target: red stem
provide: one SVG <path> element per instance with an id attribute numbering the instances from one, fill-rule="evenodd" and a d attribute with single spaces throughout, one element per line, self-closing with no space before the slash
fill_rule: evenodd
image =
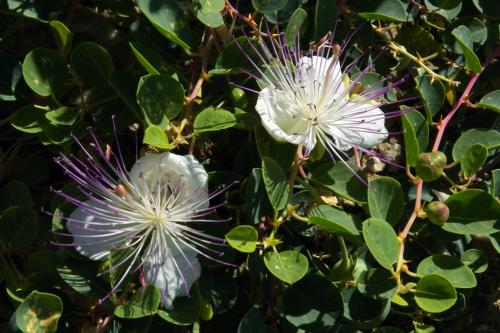
<path id="1" fill-rule="evenodd" d="M 452 109 L 446 116 L 438 125 L 438 132 L 433 146 L 432 151 L 437 151 L 441 142 L 444 132 L 448 124 L 453 117 L 464 102 L 466 102 L 472 89 L 480 75 L 484 70 L 491 62 L 494 58 L 500 55 L 500 46 L 497 47 L 488 57 L 484 63 L 482 67 L 481 72 L 472 74 L 468 83 L 462 95 L 456 103 Z"/>

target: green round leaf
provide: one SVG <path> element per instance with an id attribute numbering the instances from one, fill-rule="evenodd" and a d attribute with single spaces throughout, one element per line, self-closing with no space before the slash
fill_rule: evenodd
<path id="1" fill-rule="evenodd" d="M 302 279 L 307 272 L 308 268 L 308 260 L 304 255 L 296 251 L 289 250 L 282 252 L 266 252 L 264 255 L 264 263 L 270 272 L 279 279 L 287 283 L 292 284 Z"/>
<path id="2" fill-rule="evenodd" d="M 154 125 L 150 125 L 145 131 L 143 141 L 143 143 L 155 147 L 163 149 L 171 149 L 175 147 L 175 146 L 169 143 L 167 135 L 164 130 L 159 127 Z"/>
<path id="3" fill-rule="evenodd" d="M 36 213 L 30 207 L 16 206 L 7 208 L 0 217 L 0 238 L 7 247 L 13 250 L 16 250 L 30 246 L 37 238 L 38 230 L 38 218 Z"/>
<path id="4" fill-rule="evenodd" d="M 210 27 L 216 28 L 224 23 L 221 12 L 225 6 L 225 0 L 195 0 L 194 7 L 194 11 L 197 17 L 201 22 Z"/>
<path id="5" fill-rule="evenodd" d="M 283 294 L 283 308 L 282 312 L 287 320 L 295 327 L 310 332 L 322 332 L 326 329 L 331 328 L 341 316 L 343 311 L 342 298 L 338 288 L 329 280 L 321 276 L 313 274 L 308 274 L 300 281 L 286 289 Z"/>
<path id="6" fill-rule="evenodd" d="M 175 119 L 183 109 L 184 95 L 184 90 L 180 83 L 171 77 L 166 75 L 148 75 L 141 78 L 137 91 L 137 101 L 139 105 L 144 113 L 146 121 L 149 125 L 155 125 L 163 129 L 167 128 L 169 121 Z"/>
<path id="7" fill-rule="evenodd" d="M 445 277 L 455 288 L 474 288 L 477 284 L 475 276 L 471 269 L 468 267 L 458 259 L 452 256 L 441 254 L 428 257 L 420 262 L 417 268 L 417 274 L 421 275 L 434 274 L 438 274 Z"/>
<path id="8" fill-rule="evenodd" d="M 463 133 L 454 144 L 452 152 L 453 158 L 455 161 L 459 161 L 462 159 L 465 152 L 469 147 L 475 144 L 481 144 L 485 146 L 489 150 L 500 147 L 500 132 L 495 130 L 483 129 L 472 129 Z"/>
<path id="9" fill-rule="evenodd" d="M 455 303 L 457 299 L 456 291 L 452 284 L 445 278 L 440 275 L 434 274 L 430 274 L 421 278 L 417 284 L 415 295 L 415 300 L 418 306 L 429 313 L 440 313 L 452 307 Z"/>
<path id="10" fill-rule="evenodd" d="M 368 205 L 371 217 L 378 218 L 388 221 L 391 225 L 395 225 L 397 223 L 403 212 L 404 196 L 402 188 L 399 182 L 392 178 L 388 177 L 380 177 L 371 181 L 368 188 Z"/>
<path id="11" fill-rule="evenodd" d="M 153 0 L 138 0 L 137 4 L 139 8 L 158 31 L 164 36 L 173 42 L 179 45 L 184 49 L 189 50 L 190 34 L 189 24 L 185 12 L 175 1 Z"/>
<path id="12" fill-rule="evenodd" d="M 359 236 L 359 232 L 356 226 L 360 224 L 360 220 L 355 214 L 349 214 L 342 210 L 326 205 L 321 205 L 312 209 L 309 219 L 310 222 L 334 234 L 345 236 Z"/>
<path id="13" fill-rule="evenodd" d="M 63 106 L 56 109 L 57 110 L 46 112 L 45 117 L 54 125 L 63 125 L 70 126 L 74 124 L 77 118 L 77 109 L 75 108 L 67 107 Z"/>
<path id="14" fill-rule="evenodd" d="M 356 286 L 359 292 L 367 296 L 371 297 L 375 299 L 387 299 L 392 297 L 395 293 L 397 289 L 397 282 L 392 273 L 383 269 L 375 268 L 363 272 L 360 276 L 357 282 Z"/>
<path id="15" fill-rule="evenodd" d="M 155 314 L 157 310 L 160 303 L 161 294 L 159 289 L 153 285 L 147 285 L 147 286 L 139 288 L 128 303 L 121 305 L 117 306 L 114 310 L 114 315 L 120 318 L 130 319 L 143 318 L 141 317 L 151 316 Z"/>
<path id="16" fill-rule="evenodd" d="M 107 85 L 110 81 L 111 75 L 114 69 L 113 62 L 106 49 L 94 42 L 80 42 L 74 49 L 71 54 L 71 66 L 80 79 L 92 86 L 103 85 Z"/>
<path id="17" fill-rule="evenodd" d="M 439 15 L 443 17 L 449 21 L 456 17 L 460 13 L 462 6 L 462 0 L 425 0 L 425 6 L 434 13 Z"/>
<path id="18" fill-rule="evenodd" d="M 455 53 L 459 54 L 463 54 L 463 50 L 461 46 L 456 39 L 451 33 L 457 26 L 463 25 L 467 27 L 471 33 L 472 41 L 477 48 L 477 44 L 482 45 L 486 42 L 488 33 L 486 27 L 483 22 L 479 19 L 475 17 L 461 17 L 448 26 L 445 33 L 443 35 L 443 46 L 448 50 Z"/>
<path id="19" fill-rule="evenodd" d="M 276 161 L 269 157 L 262 158 L 262 175 L 269 199 L 273 208 L 277 211 L 282 209 L 286 206 L 288 198 L 288 184 L 287 179 L 280 165 Z"/>
<path id="20" fill-rule="evenodd" d="M 229 232 L 225 236 L 225 238 L 232 247 L 241 252 L 247 253 L 251 253 L 255 251 L 258 238 L 258 234 L 257 230 L 253 227 L 248 225 L 241 225 L 234 228 Z"/>
<path id="21" fill-rule="evenodd" d="M 487 193 L 481 190 L 475 189 L 470 189 L 451 195 L 445 202 L 450 211 L 448 220 L 442 228 L 449 232 L 461 234 L 488 235 L 500 231 L 500 204 L 497 200 Z"/>
<path id="22" fill-rule="evenodd" d="M 463 173 L 465 177 L 470 177 L 476 173 L 486 161 L 488 153 L 487 147 L 481 144 L 475 144 L 471 146 L 463 153 L 461 161 L 461 168 Z"/>
<path id="23" fill-rule="evenodd" d="M 217 131 L 235 126 L 236 124 L 236 119 L 232 113 L 226 110 L 217 108 L 207 108 L 198 114 L 195 119 L 193 125 L 195 133 L 201 133 L 213 131 Z"/>
<path id="24" fill-rule="evenodd" d="M 355 288 L 343 288 L 342 293 L 344 304 L 344 319 L 348 321 L 353 326 L 359 329 L 370 329 L 379 326 L 385 319 L 389 313 L 391 307 L 391 303 L 390 299 L 381 299 L 377 300 L 362 294 Z"/>
<path id="25" fill-rule="evenodd" d="M 366 244 L 370 252 L 380 265 L 388 270 L 392 270 L 392 265 L 396 263 L 399 257 L 399 242 L 396 233 L 390 224 L 384 220 L 377 218 L 370 218 L 363 222 L 362 226 L 363 234 Z"/>
<path id="26" fill-rule="evenodd" d="M 466 251 L 461 255 L 461 261 L 471 269 L 475 273 L 482 273 L 486 271 L 488 267 L 488 259 L 486 255 L 480 250 L 476 249 L 470 249 Z"/>
<path id="27" fill-rule="evenodd" d="M 72 41 L 72 34 L 68 28 L 62 22 L 58 21 L 50 21 L 49 23 L 55 42 L 60 53 L 65 56 L 67 55 L 71 47 Z"/>
<path id="28" fill-rule="evenodd" d="M 17 325 L 22 332 L 39 333 L 49 333 L 56 332 L 58 321 L 61 316 L 63 309 L 63 304 L 59 296 L 47 293 L 38 292 L 34 291 L 25 299 L 17 309 L 15 313 L 15 320 Z"/>
<path id="29" fill-rule="evenodd" d="M 476 106 L 488 109 L 495 111 L 500 112 L 500 90 L 495 90 L 485 94 L 477 104 L 476 102 Z"/>
<path id="30" fill-rule="evenodd" d="M 63 57 L 58 53 L 52 50 L 44 48 L 37 48 L 28 53 L 28 54 L 24 60 L 22 69 L 24 78 L 29 87 L 36 93 L 42 96 L 48 96 L 52 95 L 64 85 L 67 73 L 67 66 Z"/>

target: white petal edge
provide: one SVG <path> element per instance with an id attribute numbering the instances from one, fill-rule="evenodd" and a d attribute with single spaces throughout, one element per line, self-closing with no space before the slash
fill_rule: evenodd
<path id="1" fill-rule="evenodd" d="M 290 122 L 290 110 L 284 110 L 280 108 L 279 94 L 284 92 L 273 91 L 269 86 L 260 91 L 255 108 L 257 112 L 260 116 L 264 127 L 275 140 L 281 142 L 288 142 L 296 145 L 301 144 L 312 150 L 316 143 L 316 137 L 310 133 L 302 134 L 304 135 L 296 135 L 287 133 L 281 128 L 285 124 L 280 124 L 280 122 Z M 296 125 L 304 125 L 304 121 L 300 123 Z M 298 122 L 302 120 L 297 119 Z"/>
<path id="2" fill-rule="evenodd" d="M 96 215 L 87 208 L 82 205 L 75 209 L 70 216 L 66 226 L 73 236 L 73 242 L 77 251 L 81 254 L 93 260 L 100 260 L 106 257 L 111 249 L 118 246 L 123 246 L 127 239 L 118 237 L 112 230 L 120 227 L 112 221 L 107 220 L 100 216 L 96 220 Z M 107 209 L 105 206 L 93 200 L 88 200 L 85 204 L 101 209 Z M 93 224 L 88 224 L 76 221 L 85 221 Z M 110 234 L 107 236 L 103 235 Z M 113 223 L 113 225 L 108 224 Z"/>
<path id="3" fill-rule="evenodd" d="M 136 161 L 128 175 L 132 182 L 139 182 L 140 176 L 146 181 L 151 190 L 154 188 L 154 184 L 156 180 L 162 177 L 166 177 L 171 184 L 176 184 L 180 181 L 183 181 L 183 200 L 194 203 L 206 201 L 197 208 L 208 208 L 208 175 L 202 164 L 197 161 L 192 155 L 178 155 L 168 152 L 160 154 L 152 154 L 146 155 Z"/>
<path id="4" fill-rule="evenodd" d="M 192 285 L 199 277 L 201 273 L 201 267 L 196 257 L 196 252 L 186 245 L 179 241 L 175 245 L 173 241 L 169 241 L 165 251 L 155 251 L 144 259 L 143 269 L 146 282 L 159 288 L 161 293 L 161 303 L 168 309 L 172 307 L 173 302 L 176 297 L 188 296 Z"/>

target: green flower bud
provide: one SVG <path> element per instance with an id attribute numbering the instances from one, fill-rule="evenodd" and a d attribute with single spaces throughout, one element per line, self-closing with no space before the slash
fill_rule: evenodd
<path id="1" fill-rule="evenodd" d="M 444 153 L 438 151 L 434 152 L 426 153 L 421 153 L 418 158 L 416 164 L 416 169 L 417 175 L 425 181 L 432 181 L 438 179 L 442 174 L 447 161 L 446 156 Z"/>
<path id="2" fill-rule="evenodd" d="M 230 98 L 233 105 L 238 108 L 242 109 L 246 109 L 248 105 L 248 98 L 244 90 L 241 89 L 236 87 L 231 89 Z"/>
<path id="3" fill-rule="evenodd" d="M 443 202 L 439 201 L 435 201 L 431 203 L 425 208 L 425 212 L 428 219 L 434 224 L 440 226 L 444 225 L 444 223 L 448 220 L 449 214 L 449 209 Z"/>
<path id="4" fill-rule="evenodd" d="M 199 316 L 201 320 L 207 321 L 211 320 L 214 314 L 213 311 L 211 304 L 207 302 L 204 298 L 200 298 L 200 312 Z"/>

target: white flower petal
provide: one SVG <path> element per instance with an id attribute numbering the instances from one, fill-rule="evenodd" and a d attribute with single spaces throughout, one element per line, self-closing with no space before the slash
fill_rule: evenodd
<path id="1" fill-rule="evenodd" d="M 154 285 L 160 289 L 162 296 L 161 302 L 165 307 L 170 308 L 175 298 L 189 295 L 189 291 L 192 285 L 199 277 L 201 273 L 201 268 L 196 256 L 196 252 L 186 245 L 179 241 L 175 243 L 170 240 L 167 245 L 167 250 L 161 251 L 152 251 L 152 253 L 143 259 L 144 263 L 143 267 L 146 283 Z"/>
<path id="2" fill-rule="evenodd" d="M 112 230 L 118 229 L 120 225 L 99 215 L 97 215 L 83 206 L 79 206 L 74 210 L 70 216 L 66 226 L 73 236 L 73 241 L 78 252 L 87 257 L 94 260 L 99 260 L 105 258 L 113 247 L 124 245 L 125 240 Z M 89 200 L 85 204 L 91 205 L 97 209 L 107 209 L 103 205 L 93 200 Z"/>
<path id="3" fill-rule="evenodd" d="M 166 177 L 170 184 L 174 185 L 180 182 L 182 183 L 181 201 L 187 200 L 188 202 L 197 203 L 203 201 L 207 201 L 202 205 L 197 208 L 208 208 L 208 175 L 203 166 L 191 155 L 182 156 L 167 152 L 162 154 L 150 154 L 143 157 L 136 161 L 129 173 L 130 180 L 134 183 L 145 181 L 149 189 L 153 191 L 156 181 Z"/>
<path id="4" fill-rule="evenodd" d="M 385 126 L 385 119 L 383 111 L 367 103 L 354 103 L 348 102 L 345 108 L 349 113 L 340 119 L 332 121 L 328 126 L 327 133 L 334 137 L 340 138 L 338 140 L 346 146 L 340 149 L 348 149 L 354 145 L 366 147 L 371 147 L 385 140 L 388 136 L 388 132 Z"/>
<path id="5" fill-rule="evenodd" d="M 343 77 L 338 58 L 333 56 L 327 59 L 327 58 L 319 56 L 306 56 L 300 58 L 297 67 L 296 74 L 303 77 L 297 77 L 298 81 L 305 81 L 304 84 L 311 85 L 316 85 L 316 90 L 310 93 L 311 97 L 326 96 L 333 98 L 343 93 L 345 89 L 343 81 Z M 317 86 L 318 82 L 322 87 Z M 318 102 L 316 99 L 314 102 Z"/>
<path id="6" fill-rule="evenodd" d="M 308 122 L 302 120 L 296 106 L 290 103 L 288 96 L 284 96 L 284 92 L 273 88 L 267 87 L 260 92 L 258 98 L 255 108 L 261 118 L 263 125 L 272 137 L 278 141 L 287 142 L 294 144 L 302 144 L 309 149 L 313 149 L 316 143 L 316 136 L 311 134 L 313 129 Z"/>

